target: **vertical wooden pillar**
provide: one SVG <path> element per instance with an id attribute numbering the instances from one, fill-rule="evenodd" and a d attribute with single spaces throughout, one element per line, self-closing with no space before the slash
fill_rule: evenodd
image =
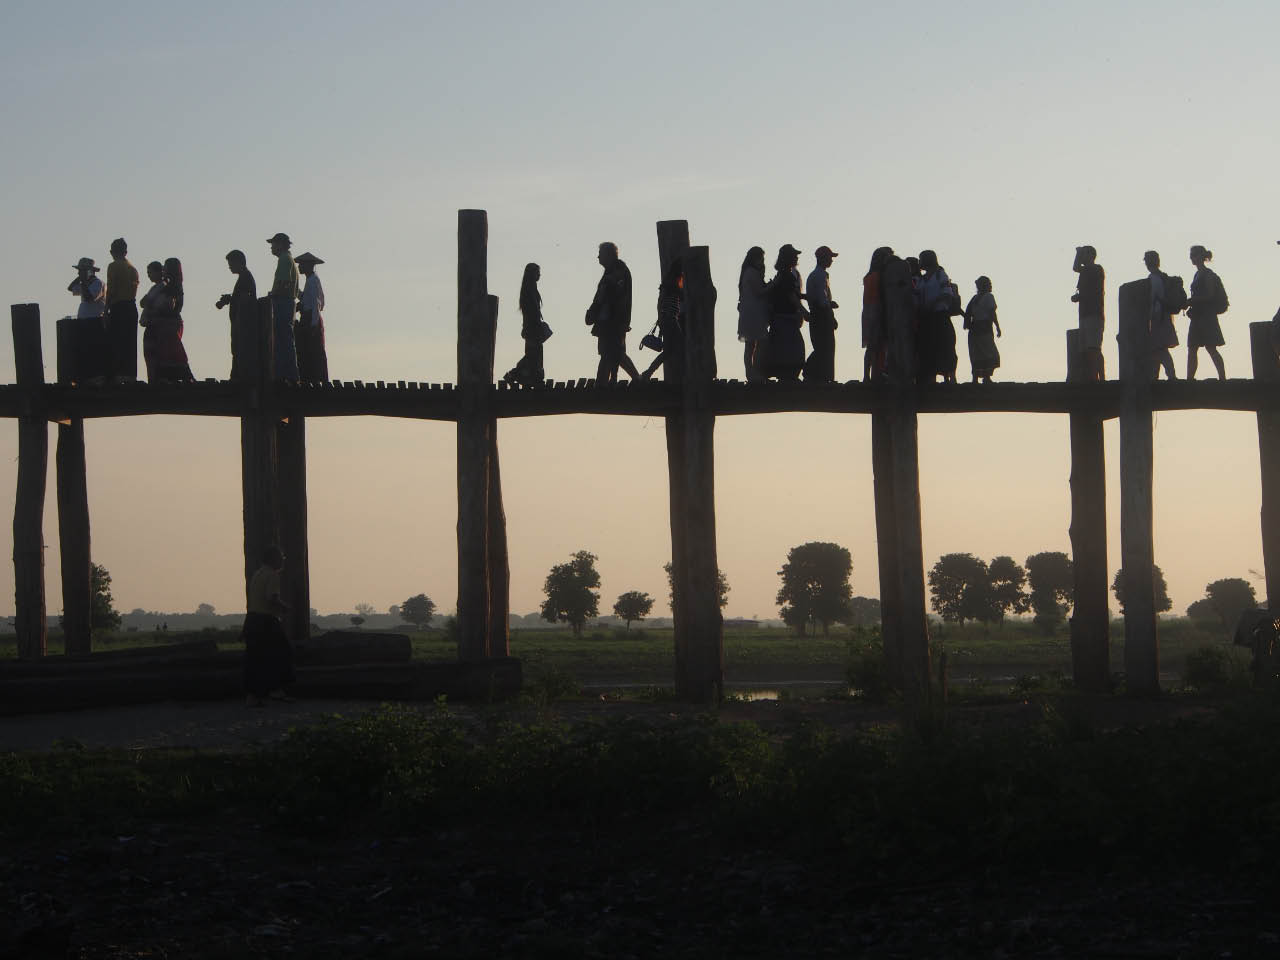
<path id="1" fill-rule="evenodd" d="M 685 525 L 686 502 L 685 481 L 685 442 L 684 415 L 682 411 L 665 416 L 665 430 L 669 483 L 669 510 L 671 537 L 671 584 L 674 652 L 677 687 L 688 670 L 689 613 L 686 606 L 685 571 L 685 547 L 687 536 Z M 674 220 L 657 222 L 660 276 L 665 276 L 674 258 L 685 256 L 689 248 L 688 221 Z M 663 366 L 664 382 L 676 382 L 675 374 L 669 367 Z"/>
<path id="2" fill-rule="evenodd" d="M 929 704 L 931 683 L 928 621 L 927 621 L 918 460 L 918 439 L 915 373 L 915 348 L 913 330 L 915 308 L 904 261 L 895 257 L 884 268 L 882 280 L 890 337 L 890 378 L 893 385 L 888 414 L 890 481 L 892 488 L 900 631 L 901 685 L 908 712 L 917 711 Z"/>
<path id="3" fill-rule="evenodd" d="M 488 655 L 493 658 L 510 656 L 510 608 L 509 593 L 510 575 L 505 513 L 502 494 L 496 418 L 490 416 L 488 425 L 490 442 L 488 457 L 488 494 L 486 530 L 488 606 Z M 499 301 L 497 296 L 489 295 L 490 318 L 488 378 L 492 383 Z"/>
<path id="4" fill-rule="evenodd" d="M 13 530 L 13 555 L 15 572 L 16 636 L 18 657 L 25 659 L 43 657 L 47 651 L 47 636 L 43 525 L 48 449 L 48 429 L 40 393 L 44 383 L 39 308 L 37 304 L 16 304 L 11 307 L 11 317 L 17 385 L 23 389 L 22 414 L 18 420 L 18 469 Z"/>
<path id="5" fill-rule="evenodd" d="M 253 316 L 246 318 L 238 346 L 241 352 L 236 365 L 245 374 L 239 382 L 241 401 L 242 488 L 246 603 L 249 579 L 262 563 L 263 551 L 268 545 L 279 545 L 277 430 L 274 408 L 274 340 L 270 298 L 259 298 Z"/>
<path id="6" fill-rule="evenodd" d="M 1159 689 L 1158 645 L 1154 596 L 1153 499 L 1153 434 L 1149 332 L 1150 304 L 1150 281 L 1140 280 L 1121 285 L 1119 292 L 1119 353 L 1122 388 L 1120 412 L 1121 539 L 1121 562 L 1125 601 L 1125 630 L 1124 659 L 1127 693 L 1138 695 L 1155 694 Z"/>
<path id="7" fill-rule="evenodd" d="M 1267 606 L 1280 605 L 1280 414 L 1274 410 L 1259 410 L 1257 414 L 1261 479 L 1261 509 L 1260 514 Z M 1250 323 L 1250 339 L 1254 379 L 1260 382 L 1274 384 L 1280 380 L 1280 367 L 1270 337 L 1271 324 L 1266 322 Z"/>
<path id="8" fill-rule="evenodd" d="M 715 702 L 722 696 L 724 672 L 723 621 L 719 606 L 714 471 L 714 414 L 709 393 L 717 372 L 714 339 L 714 317 L 717 293 L 712 281 L 707 247 L 691 247 L 684 258 L 686 371 L 683 386 L 685 448 L 685 517 L 684 574 L 679 583 L 684 588 L 688 630 L 684 676 L 677 676 L 677 696 L 695 702 Z"/>
<path id="9" fill-rule="evenodd" d="M 487 213 L 481 210 L 460 210 L 458 217 L 458 323 L 457 356 L 459 399 L 457 446 L 458 517 L 457 522 L 458 572 L 457 625 L 460 660 L 482 661 L 489 656 L 490 609 L 487 538 L 489 519 L 490 452 L 493 442 L 490 417 L 487 411 L 487 394 L 492 380 L 493 320 L 487 289 Z"/>
<path id="10" fill-rule="evenodd" d="M 91 651 L 91 625 L 92 595 L 90 522 L 87 491 L 87 472 L 83 418 L 73 418 L 70 422 L 57 425 L 56 484 L 63 607 L 62 624 L 66 655 L 85 655 Z M 57 377 L 59 384 L 68 385 L 73 379 L 76 344 L 74 320 L 66 319 L 57 321 Z"/>
<path id="11" fill-rule="evenodd" d="M 1092 412 L 1071 412 L 1070 424 L 1071 470 L 1070 474 L 1071 504 L 1070 534 L 1074 575 L 1074 608 L 1070 623 L 1073 678 L 1079 688 L 1094 692 L 1104 691 L 1109 683 L 1109 625 L 1105 463 L 1102 417 Z M 1067 330 L 1068 383 L 1087 383 L 1088 375 L 1080 345 L 1081 333 L 1078 329 Z"/>
<path id="12" fill-rule="evenodd" d="M 888 412 L 877 410 L 871 416 L 873 488 L 877 542 L 877 558 L 880 587 L 881 629 L 886 672 L 897 687 L 902 674 L 902 615 L 898 566 L 896 514 L 894 498 L 891 424 Z"/>
<path id="13" fill-rule="evenodd" d="M 310 607 L 307 481 L 306 452 L 306 422 L 303 416 L 296 413 L 278 424 L 276 432 L 278 457 L 278 497 L 280 546 L 286 558 L 282 579 L 282 599 L 290 608 L 283 618 L 286 633 L 291 642 L 295 644 L 309 639 L 311 622 Z"/>

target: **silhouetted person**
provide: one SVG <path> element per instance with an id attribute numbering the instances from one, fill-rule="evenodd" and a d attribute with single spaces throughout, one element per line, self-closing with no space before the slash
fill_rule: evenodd
<path id="1" fill-rule="evenodd" d="M 237 278 L 232 292 L 221 296 L 215 305 L 219 309 L 229 307 L 230 334 L 232 363 L 231 378 L 235 380 L 250 375 L 252 371 L 244 371 L 239 368 L 243 338 L 254 334 L 257 329 L 256 319 L 257 301 L 256 281 L 248 269 L 246 255 L 238 249 L 229 252 L 226 257 L 229 270 Z"/>
<path id="2" fill-rule="evenodd" d="M 738 288 L 738 338 L 744 345 L 744 367 L 747 382 L 761 382 L 765 380 L 764 366 L 766 362 L 767 340 L 770 318 L 770 308 L 765 277 L 765 253 L 762 247 L 754 246 L 747 252 L 741 267 Z"/>
<path id="3" fill-rule="evenodd" d="M 1160 368 L 1164 369 L 1169 380 L 1177 379 L 1170 349 L 1179 344 L 1173 321 L 1173 312 L 1167 304 L 1167 290 L 1169 278 L 1161 271 L 1159 254 L 1155 251 L 1147 251 L 1144 255 L 1144 262 L 1148 269 L 1151 293 L 1149 317 L 1149 349 L 1152 362 L 1152 378 L 1158 380 Z"/>
<path id="4" fill-rule="evenodd" d="M 1202 244 L 1190 247 L 1190 259 L 1197 269 L 1190 285 L 1187 311 L 1189 318 L 1187 337 L 1188 358 L 1187 363 L 1187 379 L 1195 379 L 1198 363 L 1198 349 L 1203 346 L 1213 362 L 1220 380 L 1225 380 L 1225 366 L 1218 349 L 1224 342 L 1218 315 L 1227 308 L 1227 298 L 1224 285 L 1219 277 L 1207 264 L 1214 256 Z"/>
<path id="5" fill-rule="evenodd" d="M 284 558 L 278 546 L 268 546 L 263 552 L 262 563 L 249 580 L 247 595 L 248 603 L 242 633 L 245 645 L 244 678 L 247 706 L 264 706 L 267 699 L 290 700 L 284 689 L 294 678 L 290 645 L 280 620 L 280 615 L 290 609 L 281 598 L 280 574 L 284 566 Z"/>
<path id="6" fill-rule="evenodd" d="M 296 354 L 300 381 L 322 383 L 329 380 L 327 361 L 323 313 L 325 302 L 323 287 L 315 269 L 323 260 L 306 251 L 294 260 L 305 280 L 298 306 L 299 318 L 295 327 Z"/>
<path id="7" fill-rule="evenodd" d="M 642 379 L 649 379 L 659 367 L 664 367 L 664 380 L 678 382 L 683 379 L 685 350 L 683 280 L 683 259 L 677 255 L 670 263 L 660 285 L 657 308 L 657 328 L 662 341 L 662 350 L 642 374 Z"/>
<path id="8" fill-rule="evenodd" d="M 771 312 L 767 352 L 768 361 L 767 374 L 780 380 L 793 381 L 798 380 L 805 361 L 805 342 L 800 328 L 804 318 L 799 275 L 796 267 L 801 252 L 789 243 L 780 248 L 775 264 L 775 274 L 768 287 Z"/>
<path id="9" fill-rule="evenodd" d="M 1103 269 L 1096 261 L 1096 249 L 1089 245 L 1076 247 L 1073 270 L 1079 274 L 1076 293 L 1071 297 L 1072 302 L 1078 303 L 1079 316 L 1080 344 L 1083 355 L 1086 380 L 1097 381 L 1105 380 L 1105 366 L 1102 351 L 1103 334 L 1105 327 L 1105 274 Z"/>
<path id="10" fill-rule="evenodd" d="M 275 368 L 275 377 L 280 380 L 297 381 L 299 376 L 293 329 L 293 320 L 299 289 L 299 273 L 295 262 L 289 252 L 291 244 L 288 234 L 278 233 L 268 240 L 271 251 L 278 259 L 270 292 L 273 323 Z"/>
<path id="11" fill-rule="evenodd" d="M 829 246 L 822 245 L 815 252 L 815 267 L 806 280 L 806 296 L 809 312 L 809 335 L 812 351 L 804 366 L 805 382 L 834 383 L 834 369 L 835 331 L 838 326 L 834 312 L 839 306 L 831 297 L 828 271 L 837 255 Z"/>
<path id="12" fill-rule="evenodd" d="M 544 324 L 541 307 L 542 300 L 537 284 L 540 279 L 540 265 L 529 262 L 524 269 L 519 296 L 519 307 L 522 317 L 521 336 L 524 342 L 524 354 L 515 367 L 503 376 L 505 381 L 531 387 L 541 385 L 545 380 L 544 361 L 544 343 L 550 328 Z"/>
<path id="13" fill-rule="evenodd" d="M 137 292 L 140 282 L 139 274 L 127 258 L 127 244 L 123 238 L 116 238 L 110 245 L 112 261 L 107 268 L 107 288 L 106 295 L 108 322 L 107 337 L 109 345 L 110 377 L 115 383 L 129 383 L 137 380 L 137 342 L 138 320 Z"/>
<path id="14" fill-rule="evenodd" d="M 619 365 L 625 370 L 633 381 L 640 379 L 640 374 L 626 353 L 625 339 L 630 327 L 632 300 L 632 278 L 628 267 L 619 257 L 617 246 L 609 241 L 599 245 L 598 261 L 604 269 L 593 301 L 586 313 L 586 323 L 592 327 L 592 334 L 597 337 L 598 351 L 600 358 L 596 378 L 597 386 L 616 382 Z"/>
<path id="15" fill-rule="evenodd" d="M 155 379 L 154 365 L 156 332 L 151 325 L 151 319 L 158 309 L 162 307 L 165 293 L 165 285 L 163 275 L 163 265 L 158 261 L 151 261 L 146 268 L 148 280 L 153 284 L 140 300 L 141 313 L 139 322 L 144 331 L 142 339 L 143 356 L 148 381 L 152 383 Z"/>
<path id="16" fill-rule="evenodd" d="M 934 383 L 936 375 L 942 375 L 946 383 L 955 383 L 957 359 L 955 330 L 951 318 L 956 297 L 954 288 L 944 269 L 940 266 L 935 251 L 923 250 L 918 259 L 923 273 L 919 285 L 919 322 L 917 334 L 918 383 Z"/>
<path id="17" fill-rule="evenodd" d="M 105 371 L 109 368 L 109 345 L 106 328 L 106 285 L 96 276 L 99 271 L 92 258 L 82 257 L 73 268 L 77 271 L 77 277 L 68 285 L 68 291 L 80 299 L 76 316 L 80 323 L 75 324 L 74 354 L 76 358 L 74 379 L 92 385 L 99 385 L 106 381 Z"/>
<path id="18" fill-rule="evenodd" d="M 149 382 L 189 382 L 194 380 L 183 343 L 183 321 L 181 315 L 184 299 L 182 266 L 177 258 L 168 258 L 163 263 L 161 295 L 148 311 L 148 332 L 152 334 L 152 358 L 147 362 Z M 144 336 L 144 351 L 147 340 Z"/>
<path id="19" fill-rule="evenodd" d="M 864 382 L 879 379 L 886 373 L 888 336 L 887 314 L 881 288 L 883 266 L 895 255 L 891 247 L 880 247 L 873 252 L 867 274 L 863 277 L 863 306 L 861 322 L 862 344 L 864 348 L 863 377 Z"/>
<path id="20" fill-rule="evenodd" d="M 980 381 L 990 384 L 992 375 L 1000 365 L 1000 355 L 994 339 L 1002 335 L 997 316 L 996 303 L 992 293 L 992 285 L 989 277 L 981 276 L 975 282 L 976 293 L 966 307 L 963 326 L 968 332 L 968 347 L 974 384 Z"/>

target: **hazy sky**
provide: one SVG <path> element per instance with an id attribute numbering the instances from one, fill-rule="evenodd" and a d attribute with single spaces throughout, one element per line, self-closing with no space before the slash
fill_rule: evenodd
<path id="1" fill-rule="evenodd" d="M 596 347 L 581 319 L 598 277 L 597 243 L 615 240 L 636 281 L 631 356 L 651 318 L 658 280 L 655 221 L 687 218 L 694 244 L 708 244 L 718 293 L 717 345 L 721 375 L 742 377 L 735 308 L 738 267 L 748 246 L 799 245 L 806 272 L 820 243 L 839 251 L 830 280 L 845 321 L 837 335 L 837 378 L 860 377 L 859 285 L 873 247 L 932 248 L 967 298 L 979 273 L 991 276 L 1003 327 L 1001 380 L 1056 380 L 1065 374 L 1065 330 L 1075 324 L 1073 247 L 1093 243 L 1108 274 L 1107 369 L 1115 375 L 1116 289 L 1143 274 L 1142 251 L 1161 250 L 1167 269 L 1190 278 L 1189 245 L 1208 245 L 1232 300 L 1223 322 L 1228 376 L 1249 375 L 1248 322 L 1270 319 L 1279 301 L 1275 102 L 1280 7 L 1272 3 L 789 3 L 725 3 L 151 3 L 7 2 L 0 10 L 0 80 L 5 90 L 0 283 L 8 302 L 41 304 L 47 376 L 53 378 L 54 321 L 77 307 L 65 288 L 81 255 L 106 263 L 111 238 L 126 236 L 134 265 L 177 255 L 186 274 L 186 344 L 197 378 L 228 375 L 228 318 L 211 305 L 231 284 L 223 255 L 238 246 L 264 288 L 273 263 L 264 239 L 280 229 L 323 259 L 329 368 L 336 379 L 449 381 L 455 378 L 456 210 L 488 209 L 490 290 L 501 297 L 497 369 L 511 367 L 521 351 L 515 302 L 524 263 L 541 263 L 550 378 L 592 376 Z M 190 610 L 203 601 L 229 612 L 243 607 L 238 423 L 205 418 L 149 417 L 86 424 L 94 560 L 111 570 L 119 609 Z M 360 418 L 309 421 L 312 603 L 325 613 L 366 601 L 381 609 L 424 590 L 447 612 L 456 600 L 454 429 L 451 425 Z M 669 538 L 662 420 L 568 416 L 499 424 L 515 612 L 536 610 L 547 569 L 582 547 L 600 555 L 603 613 L 623 590 L 644 589 L 665 601 Z M 720 419 L 716 429 L 718 550 L 732 589 L 727 614 L 774 616 L 778 569 L 791 545 L 832 539 L 854 553 L 854 593 L 877 595 L 868 418 L 791 414 Z M 923 415 L 919 426 L 925 558 L 963 550 L 987 558 L 1069 548 L 1068 419 L 1049 415 Z M 1163 413 L 1156 417 L 1156 554 L 1179 612 L 1212 580 L 1261 568 L 1256 420 L 1251 414 Z M 61 610 L 51 429 L 46 571 L 50 613 Z M 1110 567 L 1119 566 L 1118 428 L 1108 424 Z M 0 507 L 12 514 L 17 432 L 11 423 L 0 442 L 7 466 Z M 0 380 L 13 381 L 12 349 L 2 348 Z M 0 593 L 12 597 L 12 566 L 5 564 Z"/>

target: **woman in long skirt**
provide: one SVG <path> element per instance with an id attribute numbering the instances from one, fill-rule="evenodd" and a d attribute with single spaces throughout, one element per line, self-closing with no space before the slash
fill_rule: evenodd
<path id="1" fill-rule="evenodd" d="M 155 298 L 146 304 L 144 346 L 144 359 L 148 369 L 148 382 L 190 382 L 194 380 L 182 342 L 183 324 L 181 313 L 183 306 L 183 276 L 180 261 L 170 257 L 163 264 L 161 290 Z"/>
<path id="2" fill-rule="evenodd" d="M 973 382 L 990 383 L 992 374 L 1000 365 L 1000 355 L 994 339 L 1003 335 L 997 318 L 996 305 L 992 292 L 992 285 L 989 277 L 981 276 L 974 282 L 977 292 L 966 307 L 963 326 L 968 331 L 968 346 L 971 363 Z"/>
<path id="3" fill-rule="evenodd" d="M 805 343 L 800 328 L 804 318 L 799 276 L 796 270 L 800 251 L 788 243 L 780 249 L 775 265 L 776 274 L 769 284 L 771 317 L 767 348 L 768 362 L 767 374 L 780 380 L 795 381 L 799 379 L 806 355 Z"/>
<path id="4" fill-rule="evenodd" d="M 762 382 L 765 378 L 762 364 L 770 319 L 770 308 L 767 285 L 765 279 L 765 253 L 762 247 L 754 246 L 747 252 L 741 267 L 738 288 L 738 338 L 744 345 L 744 368 L 747 382 Z"/>

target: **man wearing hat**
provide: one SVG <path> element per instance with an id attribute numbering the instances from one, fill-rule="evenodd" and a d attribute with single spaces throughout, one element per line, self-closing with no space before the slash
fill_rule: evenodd
<path id="1" fill-rule="evenodd" d="M 835 319 L 834 311 L 839 305 L 831 299 L 828 270 L 837 254 L 824 244 L 815 251 L 816 265 L 806 281 L 806 297 L 808 304 L 812 351 L 804 366 L 804 378 L 807 382 L 834 383 L 834 331 L 838 325 Z"/>
<path id="2" fill-rule="evenodd" d="M 324 294 L 322 285 L 314 270 L 315 266 L 325 262 L 307 251 L 294 260 L 300 272 L 306 279 L 298 308 L 300 315 L 295 330 L 298 369 L 301 381 L 322 383 L 329 381 L 323 322 Z"/>
<path id="3" fill-rule="evenodd" d="M 277 233 L 267 241 L 273 254 L 277 257 L 277 264 L 269 296 L 272 308 L 276 379 L 294 381 L 299 379 L 292 323 L 299 291 L 299 276 L 296 264 L 289 252 L 291 241 L 287 234 Z"/>
<path id="4" fill-rule="evenodd" d="M 104 325 L 106 286 L 96 275 L 99 271 L 92 258 L 82 257 L 75 266 L 77 277 L 68 286 L 69 292 L 79 297 L 80 302 L 76 317 L 79 322 L 75 324 L 72 342 L 72 381 L 98 384 L 104 383 L 109 365 L 106 359 L 109 349 Z"/>
<path id="5" fill-rule="evenodd" d="M 106 301 L 107 305 L 110 374 L 118 384 L 137 380 L 137 339 L 138 321 L 137 292 L 140 280 L 138 272 L 127 258 L 127 244 L 123 238 L 116 238 L 110 245 L 112 260 L 107 269 Z"/>
<path id="6" fill-rule="evenodd" d="M 92 258 L 82 257 L 73 268 L 77 270 L 77 278 L 70 283 L 67 290 L 81 299 L 77 314 L 77 319 L 98 318 L 104 317 L 106 287 L 96 275 L 99 271 Z"/>

